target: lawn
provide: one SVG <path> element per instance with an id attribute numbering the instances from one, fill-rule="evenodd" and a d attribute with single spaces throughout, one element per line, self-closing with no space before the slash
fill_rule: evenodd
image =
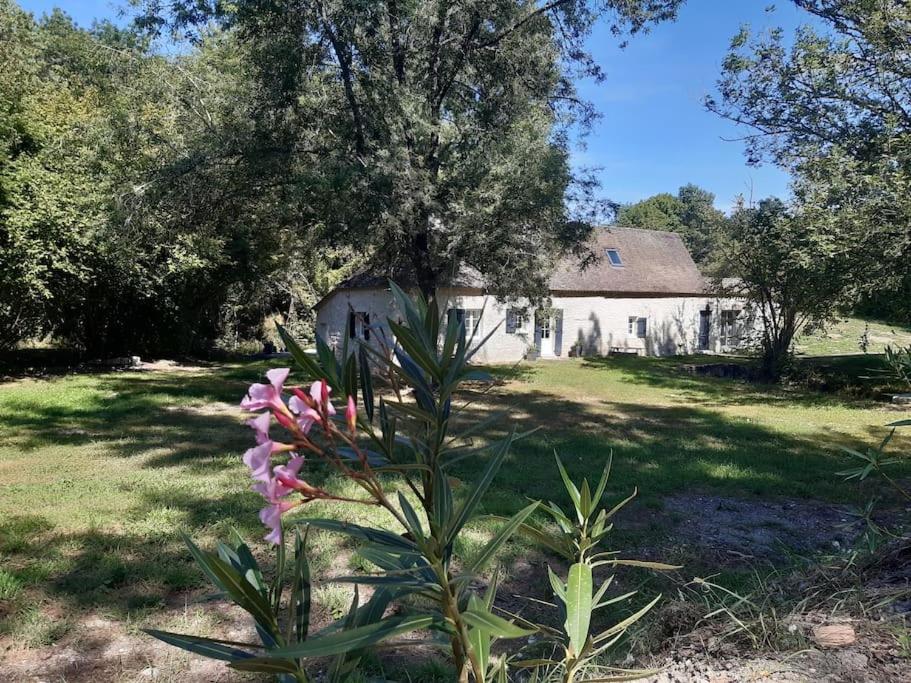
<path id="1" fill-rule="evenodd" d="M 868 353 L 882 353 L 886 346 L 911 346 L 911 328 L 899 324 L 873 321 L 848 317 L 840 320 L 823 331 L 795 339 L 796 352 L 812 356 L 823 356 L 858 353 L 862 353 L 861 341 L 866 339 Z"/>
<path id="2" fill-rule="evenodd" d="M 261 376 L 266 365 L 250 363 L 142 372 L 72 375 L 42 380 L 24 379 L 0 386 L 0 642 L 40 647 L 80 632 L 89 617 L 99 614 L 128 630 L 145 624 L 173 625 L 175 609 L 203 583 L 176 534 L 182 528 L 204 542 L 226 536 L 232 526 L 251 539 L 263 534 L 256 516 L 261 500 L 250 490 L 240 455 L 252 440 L 236 406 L 247 385 Z M 501 381 L 491 388 L 478 384 L 465 394 L 475 399 L 467 417 L 481 416 L 494 406 L 512 411 L 502 428 L 539 426 L 543 429 L 517 444 L 488 497 L 485 511 L 497 514 L 514 513 L 529 498 L 561 498 L 553 464 L 553 451 L 559 452 L 573 475 L 595 477 L 612 451 L 615 465 L 608 494 L 619 497 L 638 485 L 641 498 L 619 520 L 617 542 L 648 550 L 648 537 L 667 535 L 665 502 L 680 522 L 680 496 L 697 495 L 753 500 L 795 499 L 861 505 L 872 492 L 835 475 L 847 462 L 838 447 L 871 445 L 885 434 L 884 424 L 910 416 L 885 404 L 799 390 L 791 391 L 682 374 L 679 359 L 612 358 L 531 363 L 492 370 Z M 357 568 L 357 561 L 331 537 L 318 537 L 313 548 L 315 571 L 324 574 Z M 368 513 L 314 505 L 309 512 L 367 519 Z M 460 552 L 469 553 L 489 532 L 483 525 L 468 536 Z M 330 613 L 345 600 L 326 586 L 321 597 Z M 456 476 L 471 480 L 481 461 L 466 461 Z M 895 450 L 911 451 L 909 435 L 898 436 Z M 520 543 L 509 550 L 513 556 L 529 549 Z M 689 559 L 678 547 L 676 559 Z"/>

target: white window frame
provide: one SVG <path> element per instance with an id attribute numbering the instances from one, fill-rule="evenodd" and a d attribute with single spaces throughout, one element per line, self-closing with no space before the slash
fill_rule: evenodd
<path id="1" fill-rule="evenodd" d="M 646 339 L 648 332 L 648 326 L 647 317 L 643 316 L 628 316 L 628 336 L 641 339 Z M 642 334 L 639 333 L 641 326 Z"/>
<path id="2" fill-rule="evenodd" d="M 482 327 L 482 322 L 481 309 L 455 308 L 451 308 L 448 315 L 454 315 L 457 322 L 465 322 L 465 333 L 468 338 L 480 336 L 483 334 Z"/>
<path id="3" fill-rule="evenodd" d="M 506 334 L 523 334 L 527 333 L 528 315 L 520 309 L 514 308 L 507 309 L 506 330 Z"/>
<path id="4" fill-rule="evenodd" d="M 741 331 L 739 318 L 741 311 L 737 309 L 722 309 L 720 316 L 720 342 L 723 347 L 734 347 L 740 344 Z"/>
<path id="5" fill-rule="evenodd" d="M 604 252 L 607 259 L 611 267 L 616 268 L 623 268 L 624 266 L 622 257 L 618 248 L 605 248 Z M 616 257 L 616 263 L 614 260 L 610 254 L 614 254 Z"/>

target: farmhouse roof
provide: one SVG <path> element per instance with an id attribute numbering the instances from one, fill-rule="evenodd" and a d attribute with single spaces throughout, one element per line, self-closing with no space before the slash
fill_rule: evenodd
<path id="1" fill-rule="evenodd" d="M 570 255 L 561 260 L 556 266 L 550 278 L 551 293 L 617 295 L 700 295 L 706 293 L 706 283 L 678 233 L 655 230 L 609 226 L 595 229 L 587 245 L 594 258 Z M 359 272 L 340 284 L 339 289 L 386 287 L 389 278 L 401 283 L 411 283 L 414 279 L 405 271 L 397 272 L 373 268 Z M 484 290 L 483 277 L 472 268 L 464 268 L 447 280 L 448 287 Z"/>
<path id="2" fill-rule="evenodd" d="M 596 229 L 588 246 L 598 259 L 586 267 L 575 257 L 564 258 L 556 267 L 550 279 L 550 290 L 556 292 L 566 292 L 610 294 L 654 294 L 699 295 L 705 292 L 706 284 L 679 234 L 665 231 L 610 226 Z M 609 255 L 608 251 L 614 251 L 616 255 Z"/>

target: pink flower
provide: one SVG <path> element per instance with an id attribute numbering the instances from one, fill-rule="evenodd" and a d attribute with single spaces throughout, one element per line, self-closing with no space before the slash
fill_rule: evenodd
<path id="1" fill-rule="evenodd" d="M 319 412 L 309 405 L 301 398 L 296 395 L 290 398 L 288 406 L 292 412 L 297 415 L 297 425 L 304 434 L 308 434 L 313 424 L 321 419 Z"/>
<path id="2" fill-rule="evenodd" d="M 273 475 L 278 482 L 284 486 L 288 486 L 287 481 L 295 481 L 304 463 L 304 458 L 301 456 L 295 456 L 290 459 L 286 465 L 282 465 L 276 466 L 273 470 Z M 289 490 L 293 489 L 292 485 Z"/>
<path id="3" fill-rule="evenodd" d="M 348 428 L 351 434 L 354 435 L 356 428 L 356 422 L 357 418 L 356 405 L 354 398 L 350 395 L 348 398 L 345 416 Z"/>
<path id="4" fill-rule="evenodd" d="M 283 513 L 300 504 L 299 502 L 283 501 L 279 501 L 265 507 L 260 510 L 259 517 L 261 521 L 270 531 L 264 536 L 264 540 L 277 545 L 281 543 L 282 539 L 282 524 L 281 520 Z"/>
<path id="5" fill-rule="evenodd" d="M 269 409 L 284 412 L 286 408 L 281 397 L 284 382 L 291 371 L 287 368 L 270 369 L 266 374 L 270 384 L 255 383 L 250 386 L 247 396 L 241 402 L 241 408 L 250 411 Z"/>
<path id="6" fill-rule="evenodd" d="M 293 450 L 294 446 L 292 445 L 273 441 L 269 435 L 269 429 L 271 417 L 271 413 L 265 412 L 246 422 L 246 424 L 254 430 L 256 442 L 260 445 L 269 444 L 273 453 Z M 282 420 L 276 416 L 280 423 Z"/>
<path id="7" fill-rule="evenodd" d="M 255 447 L 247 450 L 243 456 L 243 462 L 250 468 L 252 479 L 263 482 L 267 482 L 271 479 L 270 472 L 272 448 L 273 444 L 270 440 Z"/>
<path id="8" fill-rule="evenodd" d="M 268 441 L 271 441 L 269 437 L 269 431 L 271 416 L 269 412 L 263 412 L 245 423 L 254 430 L 256 442 L 258 444 L 262 444 Z"/>
<path id="9" fill-rule="evenodd" d="M 313 401 L 320 407 L 325 407 L 328 415 L 331 416 L 336 414 L 335 408 L 329 401 L 329 396 L 332 390 L 324 380 L 317 380 L 311 385 L 310 394 Z"/>

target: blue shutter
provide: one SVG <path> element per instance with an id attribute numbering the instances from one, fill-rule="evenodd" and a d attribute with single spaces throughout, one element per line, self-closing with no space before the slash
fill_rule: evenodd
<path id="1" fill-rule="evenodd" d="M 554 310 L 553 329 L 552 333 L 554 336 L 554 353 L 558 356 L 562 355 L 563 327 L 563 312 L 561 308 Z"/>

